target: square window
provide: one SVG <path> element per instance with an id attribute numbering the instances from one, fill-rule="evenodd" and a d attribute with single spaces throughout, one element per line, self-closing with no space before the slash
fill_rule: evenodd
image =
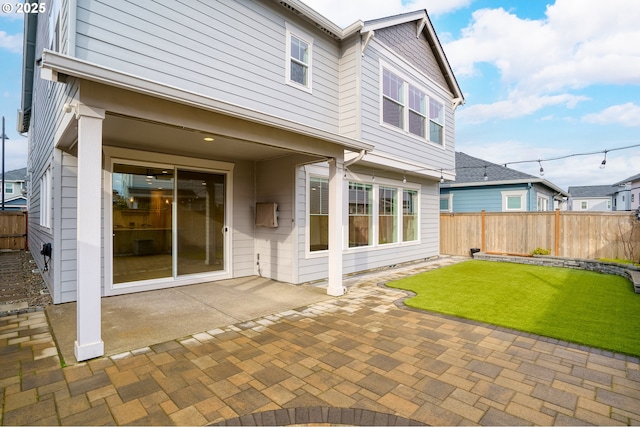
<path id="1" fill-rule="evenodd" d="M 507 196 L 507 209 L 510 210 L 518 210 L 522 208 L 522 200 L 520 196 Z"/>

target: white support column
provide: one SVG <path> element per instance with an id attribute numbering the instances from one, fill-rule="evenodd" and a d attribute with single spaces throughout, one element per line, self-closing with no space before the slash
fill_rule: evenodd
<path id="1" fill-rule="evenodd" d="M 92 108 L 84 105 L 79 105 L 76 116 L 78 120 L 77 212 L 77 339 L 75 343 L 75 356 L 79 362 L 104 355 L 104 344 L 101 338 L 101 212 L 102 140 L 102 123 L 105 116 L 104 110 Z"/>
<path id="2" fill-rule="evenodd" d="M 343 199 L 344 189 L 344 159 L 341 155 L 340 157 L 329 160 L 329 220 L 328 243 L 329 249 L 328 264 L 328 283 L 327 294 L 333 296 L 341 296 L 346 292 L 342 282 L 343 272 L 343 221 L 344 203 Z"/>

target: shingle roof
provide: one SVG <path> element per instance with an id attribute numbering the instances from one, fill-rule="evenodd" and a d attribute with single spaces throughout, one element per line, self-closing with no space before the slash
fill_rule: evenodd
<path id="1" fill-rule="evenodd" d="M 609 197 L 620 189 L 616 186 L 608 185 L 597 185 L 593 186 L 572 186 L 567 189 L 571 197 L 575 198 L 578 197 Z"/>
<path id="2" fill-rule="evenodd" d="M 528 179 L 538 179 L 537 177 L 512 169 L 471 156 L 461 152 L 455 152 L 456 166 L 456 176 L 455 183 L 467 183 L 484 181 L 484 175 L 486 171 L 488 181 L 500 181 Z"/>
<path id="3" fill-rule="evenodd" d="M 27 167 L 23 168 L 5 172 L 5 180 L 14 180 L 18 181 L 21 180 L 25 180 L 27 173 L 27 169 L 25 168 Z M 0 177 L 2 177 L 2 175 L 0 172 Z"/>
<path id="4" fill-rule="evenodd" d="M 621 185 L 626 183 L 635 181 L 640 180 L 640 173 L 635 175 L 634 175 L 616 183 L 613 185 Z"/>

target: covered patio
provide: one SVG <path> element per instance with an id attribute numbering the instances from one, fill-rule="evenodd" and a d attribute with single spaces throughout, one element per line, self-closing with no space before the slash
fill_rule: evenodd
<path id="1" fill-rule="evenodd" d="M 102 298 L 101 303 L 101 324 L 105 355 L 109 356 L 159 343 L 178 339 L 201 332 L 249 321 L 258 318 L 324 301 L 333 298 L 326 293 L 326 286 L 294 285 L 256 276 L 246 277 Z M 58 349 L 67 365 L 75 364 L 74 343 L 76 339 L 76 330 L 73 326 L 76 320 L 77 302 L 48 306 L 46 312 Z"/>

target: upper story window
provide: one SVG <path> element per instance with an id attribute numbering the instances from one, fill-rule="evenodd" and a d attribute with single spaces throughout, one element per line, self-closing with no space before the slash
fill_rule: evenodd
<path id="1" fill-rule="evenodd" d="M 410 83 L 392 71 L 386 68 L 382 68 L 382 95 L 381 106 L 383 123 L 393 126 L 418 137 L 439 145 L 444 145 L 444 104 L 434 98 L 427 96 L 426 91 Z"/>
<path id="2" fill-rule="evenodd" d="M 305 34 L 296 28 L 286 24 L 286 35 L 287 39 L 286 46 L 287 51 L 286 58 L 287 67 L 286 72 L 286 83 L 304 90 L 311 91 L 312 85 L 312 60 L 313 38 Z"/>
<path id="3" fill-rule="evenodd" d="M 49 49 L 53 51 L 60 51 L 60 25 L 61 27 L 60 18 L 60 0 L 53 0 L 49 6 L 49 20 L 48 24 L 49 38 Z"/>
<path id="4" fill-rule="evenodd" d="M 5 183 L 5 188 L 4 190 L 5 194 L 13 194 L 14 192 L 14 188 L 13 183 Z"/>

